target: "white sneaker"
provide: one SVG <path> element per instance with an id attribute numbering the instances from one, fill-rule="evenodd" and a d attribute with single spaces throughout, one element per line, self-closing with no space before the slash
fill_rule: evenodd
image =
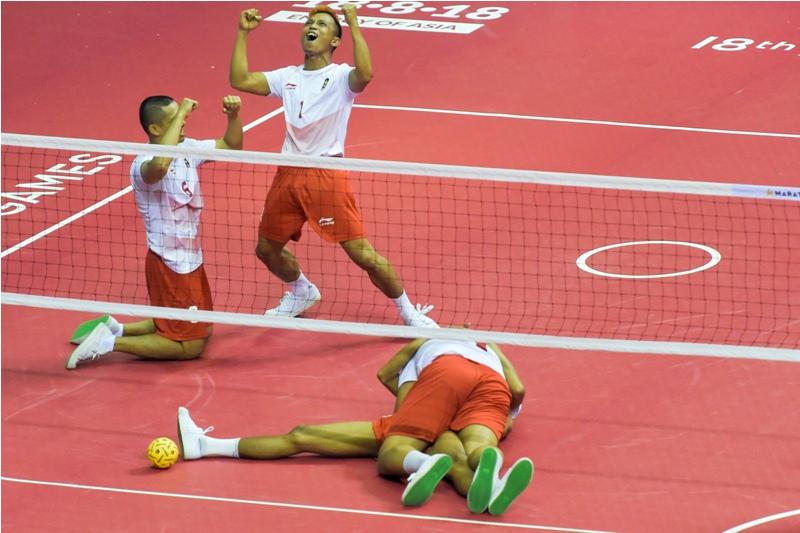
<path id="1" fill-rule="evenodd" d="M 408 483 L 402 495 L 402 502 L 404 506 L 418 506 L 424 504 L 429 500 L 439 483 L 449 471 L 452 466 L 452 460 L 447 454 L 435 454 L 426 459 L 417 471 L 411 474 L 408 478 Z"/>
<path id="2" fill-rule="evenodd" d="M 66 369 L 75 369 L 78 363 L 84 361 L 93 360 L 107 353 L 102 351 L 100 348 L 101 341 L 113 334 L 106 324 L 101 322 L 97 324 L 95 328 L 85 338 L 72 353 L 69 357 L 66 364 Z"/>
<path id="3" fill-rule="evenodd" d="M 302 297 L 297 296 L 292 292 L 286 292 L 280 301 L 279 305 L 272 309 L 266 311 L 265 316 L 295 317 L 316 304 L 321 298 L 320 292 L 316 286 L 311 284 L 307 295 Z"/>
<path id="4" fill-rule="evenodd" d="M 213 426 L 203 429 L 196 425 L 190 416 L 188 409 L 181 406 L 178 410 L 178 436 L 182 451 L 182 456 L 184 460 L 192 460 L 202 458 L 202 450 L 201 441 L 206 433 L 213 431 Z"/>
<path id="5" fill-rule="evenodd" d="M 439 325 L 432 319 L 425 315 L 435 308 L 433 305 L 427 305 L 423 306 L 420 304 L 416 304 L 416 307 L 409 311 L 403 311 L 400 315 L 406 326 L 423 327 L 428 327 L 439 328 Z"/>

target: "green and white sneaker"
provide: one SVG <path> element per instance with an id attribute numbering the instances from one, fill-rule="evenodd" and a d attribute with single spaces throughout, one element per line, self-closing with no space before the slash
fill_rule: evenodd
<path id="1" fill-rule="evenodd" d="M 113 334 L 117 335 L 122 328 L 122 325 L 110 315 L 104 315 L 104 316 L 81 323 L 76 329 L 72 335 L 70 343 L 78 345 L 82 343 L 97 326 L 98 324 L 102 323 L 106 325 Z"/>
<path id="2" fill-rule="evenodd" d="M 434 454 L 423 463 L 418 470 L 410 475 L 408 479 L 408 483 L 402 495 L 402 502 L 404 506 L 419 506 L 425 503 L 429 500 L 439 483 L 449 471 L 452 466 L 452 460 L 447 454 Z"/>
<path id="3" fill-rule="evenodd" d="M 488 508 L 489 513 L 495 516 L 500 515 L 506 511 L 510 505 L 529 485 L 532 479 L 534 470 L 534 466 L 532 462 L 529 458 L 521 458 L 512 465 L 503 478 L 496 483 Z"/>
<path id="4" fill-rule="evenodd" d="M 495 447 L 488 447 L 482 452 L 478 466 L 475 471 L 472 482 L 468 491 L 467 500 L 469 510 L 473 513 L 483 513 L 489 505 L 493 492 L 493 488 L 497 479 L 499 471 L 502 465 L 502 455 L 499 449 Z"/>

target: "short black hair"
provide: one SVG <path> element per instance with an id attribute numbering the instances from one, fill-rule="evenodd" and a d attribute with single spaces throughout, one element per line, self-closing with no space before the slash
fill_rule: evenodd
<path id="1" fill-rule="evenodd" d="M 175 101 L 172 97 L 163 95 L 148 96 L 141 102 L 139 110 L 139 117 L 140 123 L 145 132 L 149 134 L 148 126 L 153 123 L 160 121 L 164 114 L 163 108 L 168 106 Z"/>

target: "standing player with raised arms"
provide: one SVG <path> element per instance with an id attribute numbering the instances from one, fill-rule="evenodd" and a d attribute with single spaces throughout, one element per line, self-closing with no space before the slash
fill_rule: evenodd
<path id="1" fill-rule="evenodd" d="M 353 39 L 355 66 L 332 63 L 332 55 L 340 43 L 342 30 L 336 14 L 328 6 L 318 6 L 310 11 L 301 35 L 301 44 L 305 57 L 303 66 L 291 66 L 267 72 L 249 72 L 246 47 L 248 34 L 260 25 L 262 18 L 257 9 L 249 9 L 241 13 L 230 69 L 230 83 L 233 88 L 252 94 L 282 98 L 287 131 L 282 153 L 298 155 L 343 157 L 347 124 L 355 96 L 366 88 L 373 75 L 369 49 L 359 27 L 355 6 L 346 3 L 342 8 Z M 366 235 L 349 181 L 347 172 L 313 168 L 280 167 L 267 197 L 260 225 L 256 254 L 272 273 L 290 286 L 277 307 L 267 311 L 267 315 L 295 317 L 321 300 L 320 290 L 302 273 L 296 257 L 286 246 L 289 240 L 299 240 L 305 221 L 325 240 L 340 244 L 352 261 L 365 271 L 374 285 L 394 302 L 404 323 L 413 326 L 439 327 L 427 314 L 433 306 L 414 306 L 410 301 L 392 264 L 375 250 Z"/>

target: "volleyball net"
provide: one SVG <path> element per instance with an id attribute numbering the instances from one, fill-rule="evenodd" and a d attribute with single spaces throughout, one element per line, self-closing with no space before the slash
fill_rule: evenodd
<path id="1" fill-rule="evenodd" d="M 6 304 L 286 328 L 397 336 L 459 337 L 535 346 L 685 353 L 750 354 L 756 349 L 794 359 L 800 345 L 800 231 L 800 192 L 799 188 L 665 180 L 269 154 L 50 137 L 2 134 L 2 293 Z M 370 243 L 393 264 L 412 301 L 435 305 L 430 316 L 444 327 L 469 323 L 472 330 L 428 331 L 401 326 L 395 308 L 337 243 L 326 242 L 307 223 L 299 241 L 288 241 L 305 274 L 320 288 L 322 300 L 298 319 L 263 317 L 264 310 L 276 306 L 287 287 L 254 255 L 265 198 L 279 168 L 346 170 Z M 144 154 L 207 162 L 199 169 L 203 201 L 199 239 L 214 301 L 214 312 L 150 307 L 143 268 L 148 242 L 131 187 L 130 168 L 135 156 Z M 325 192 L 310 191 L 310 197 L 324 203 Z M 329 223 L 321 218 L 310 225 L 320 227 Z"/>

